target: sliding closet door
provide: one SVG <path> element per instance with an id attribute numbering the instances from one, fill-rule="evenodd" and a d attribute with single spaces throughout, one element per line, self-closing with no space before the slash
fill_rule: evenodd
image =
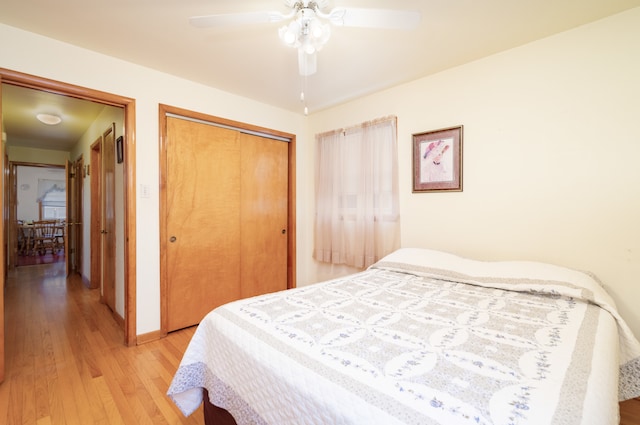
<path id="1" fill-rule="evenodd" d="M 288 200 L 288 143 L 252 135 L 240 134 L 242 158 L 241 163 L 241 279 L 241 294 L 242 298 L 280 290 L 287 289 Z"/>
<path id="2" fill-rule="evenodd" d="M 167 120 L 166 155 L 166 210 L 165 231 L 160 233 L 166 241 L 161 241 L 164 296 L 167 332 L 197 324 L 212 309 L 230 301 L 287 288 L 289 247 L 289 142 L 239 132 L 234 129 L 222 128 L 203 121 L 197 121 L 170 116 Z"/>
<path id="3" fill-rule="evenodd" d="M 160 246 L 166 246 L 166 274 L 167 332 L 197 324 L 212 309 L 222 304 L 240 297 L 240 166 L 239 132 L 183 119 L 168 117 L 166 149 L 167 159 L 167 176 L 166 235 L 168 240 Z"/>

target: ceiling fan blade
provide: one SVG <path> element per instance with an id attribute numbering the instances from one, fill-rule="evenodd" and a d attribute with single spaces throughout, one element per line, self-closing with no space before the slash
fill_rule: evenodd
<path id="1" fill-rule="evenodd" d="M 286 19 L 293 17 L 294 13 L 285 14 L 275 11 L 261 11 L 257 12 L 240 13 L 228 14 L 209 15 L 201 16 L 196 16 L 189 18 L 190 24 L 196 27 L 204 28 L 213 27 L 223 27 L 246 24 L 255 24 L 279 22 Z"/>
<path id="2" fill-rule="evenodd" d="M 419 11 L 409 10 L 401 10 L 379 9 L 357 8 L 340 7 L 332 10 L 325 16 L 332 24 L 337 26 L 358 27 L 372 28 L 395 29 L 404 29 L 409 30 L 417 27 L 421 19 L 421 15 Z"/>

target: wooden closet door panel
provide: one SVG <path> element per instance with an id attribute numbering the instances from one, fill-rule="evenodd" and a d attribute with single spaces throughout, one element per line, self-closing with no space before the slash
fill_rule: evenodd
<path id="1" fill-rule="evenodd" d="M 287 289 L 288 209 L 288 143 L 280 141 L 242 133 L 240 137 L 241 143 L 241 259 L 241 294 L 243 298 L 260 294 Z"/>
<path id="2" fill-rule="evenodd" d="M 167 221 L 167 300 L 167 330 L 171 331 L 197 324 L 213 308 L 239 298 L 240 246 L 240 149 L 238 132 L 205 124 L 172 117 L 167 117 Z"/>

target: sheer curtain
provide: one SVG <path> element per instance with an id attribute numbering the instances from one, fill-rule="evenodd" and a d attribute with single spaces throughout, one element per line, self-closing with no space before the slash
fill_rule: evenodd
<path id="1" fill-rule="evenodd" d="M 386 117 L 346 129 L 342 129 L 316 135 L 316 205 L 314 258 L 319 261 L 365 268 L 399 247 L 400 231 L 398 183 L 396 117 Z"/>

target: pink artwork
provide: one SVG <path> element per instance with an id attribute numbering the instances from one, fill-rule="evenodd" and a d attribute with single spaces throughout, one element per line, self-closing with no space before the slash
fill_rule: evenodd
<path id="1" fill-rule="evenodd" d="M 413 192 L 444 191 L 462 191 L 462 126 L 416 134 L 413 135 L 414 166 L 413 181 Z"/>
<path id="2" fill-rule="evenodd" d="M 452 154 L 451 147 L 453 141 L 451 138 L 434 142 L 429 142 L 421 143 L 421 149 L 425 148 L 422 157 L 420 175 L 420 181 L 424 183 L 429 182 L 436 182 L 449 181 L 453 180 Z"/>

